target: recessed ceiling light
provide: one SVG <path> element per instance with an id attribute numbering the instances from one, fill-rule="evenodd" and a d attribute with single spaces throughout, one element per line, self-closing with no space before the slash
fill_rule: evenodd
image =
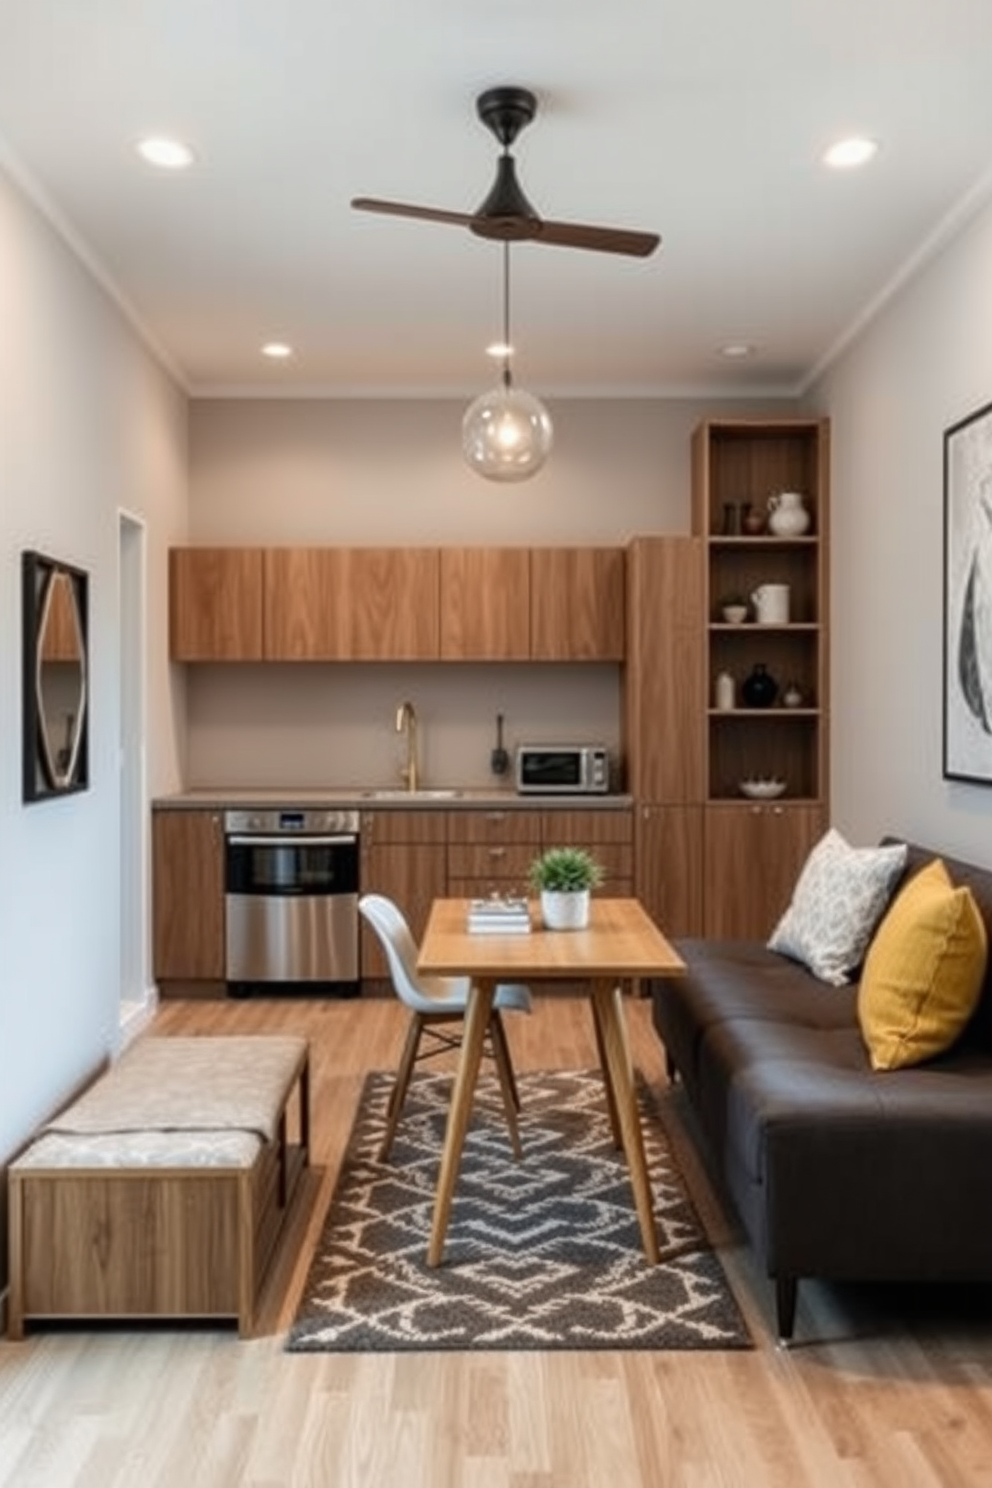
<path id="1" fill-rule="evenodd" d="M 837 142 L 826 151 L 823 157 L 824 163 L 835 168 L 853 168 L 866 164 L 877 153 L 878 145 L 876 141 L 863 137 L 850 137 Z"/>
<path id="2" fill-rule="evenodd" d="M 274 360 L 283 360 L 289 358 L 293 355 L 293 348 L 288 344 L 283 342 L 273 341 L 267 343 L 262 346 L 262 353 L 267 357 Z"/>
<path id="3" fill-rule="evenodd" d="M 184 169 L 192 165 L 195 157 L 191 148 L 181 141 L 162 136 L 145 138 L 136 145 L 137 151 L 146 162 L 163 169 L 176 170 Z"/>
<path id="4" fill-rule="evenodd" d="M 752 356 L 756 350 L 752 344 L 744 342 L 732 342 L 724 345 L 720 348 L 721 355 L 728 359 L 743 359 Z"/>

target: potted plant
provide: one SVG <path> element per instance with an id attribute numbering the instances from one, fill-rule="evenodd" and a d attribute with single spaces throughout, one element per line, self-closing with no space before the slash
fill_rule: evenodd
<path id="1" fill-rule="evenodd" d="M 531 862 L 528 881 L 540 897 L 542 919 L 547 929 L 580 929 L 588 925 L 590 890 L 603 881 L 603 868 L 589 851 L 577 847 L 567 846 L 548 849 Z"/>

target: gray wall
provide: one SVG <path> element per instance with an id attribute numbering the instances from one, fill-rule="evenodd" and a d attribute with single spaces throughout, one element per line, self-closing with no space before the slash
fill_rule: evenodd
<path id="1" fill-rule="evenodd" d="M 177 783 L 182 724 L 162 646 L 165 619 L 164 550 L 186 532 L 186 401 L 71 251 L 12 184 L 0 173 L 0 565 L 0 693 L 3 723 L 0 750 L 0 1161 L 114 1048 L 120 1028 L 118 739 L 119 733 L 118 508 L 124 507 L 147 523 L 149 564 L 149 622 L 146 648 L 149 790 L 157 793 Z M 87 569 L 90 583 L 90 789 L 83 793 L 27 807 L 21 803 L 21 670 L 20 553 L 32 547 Z"/>
<path id="2" fill-rule="evenodd" d="M 942 780 L 942 659 L 943 429 L 992 400 L 992 342 L 988 334 L 992 264 L 992 208 L 986 209 L 879 314 L 815 390 L 817 404 L 833 418 L 832 636 L 833 640 L 833 808 L 838 826 L 858 840 L 873 840 L 884 830 L 897 831 L 992 867 L 992 788 Z"/>

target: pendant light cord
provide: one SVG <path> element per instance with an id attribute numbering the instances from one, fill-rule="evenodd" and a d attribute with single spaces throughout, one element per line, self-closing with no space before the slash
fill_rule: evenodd
<path id="1" fill-rule="evenodd" d="M 510 329 L 510 246 L 509 241 L 504 239 L 503 244 L 503 323 L 502 332 L 504 351 L 502 380 L 504 388 L 509 390 L 511 386 L 510 360 L 511 354 Z"/>

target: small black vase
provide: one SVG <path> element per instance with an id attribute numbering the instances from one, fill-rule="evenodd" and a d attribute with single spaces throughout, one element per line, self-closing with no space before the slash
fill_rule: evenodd
<path id="1" fill-rule="evenodd" d="M 763 708 L 772 706 L 778 694 L 778 684 L 769 673 L 765 664 L 757 663 L 742 684 L 741 691 L 744 702 L 748 707 Z"/>

